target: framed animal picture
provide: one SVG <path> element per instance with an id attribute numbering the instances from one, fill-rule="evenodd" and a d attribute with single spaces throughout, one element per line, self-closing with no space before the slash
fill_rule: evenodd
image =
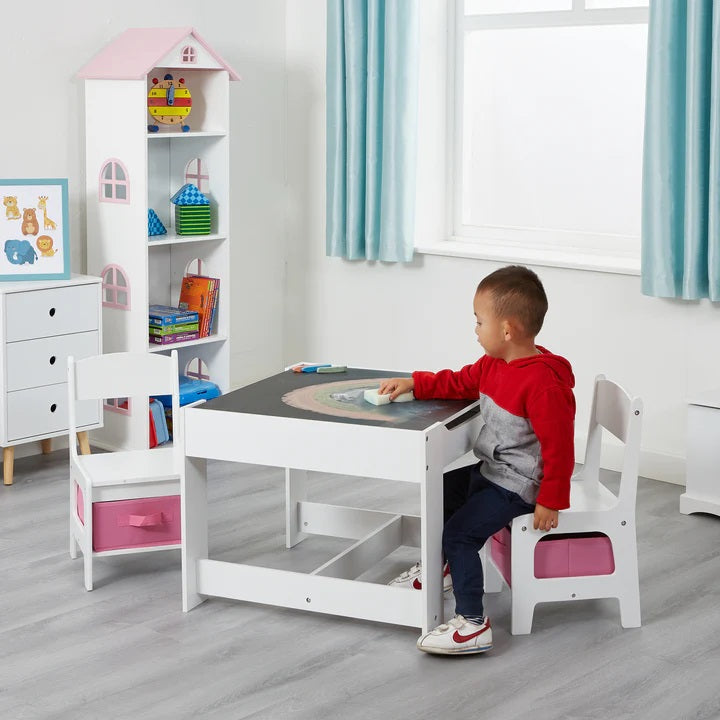
<path id="1" fill-rule="evenodd" d="M 2 197 L 4 216 L 0 214 L 0 281 L 14 281 L 66 279 L 70 277 L 70 256 L 68 218 L 68 188 L 67 179 L 0 179 L 0 193 Z"/>

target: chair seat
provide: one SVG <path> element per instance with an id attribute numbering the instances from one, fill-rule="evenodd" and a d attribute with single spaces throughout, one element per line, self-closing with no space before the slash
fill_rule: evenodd
<path id="1" fill-rule="evenodd" d="M 176 469 L 172 446 L 168 448 L 156 448 L 148 450 L 120 451 L 78 456 L 77 464 L 87 478 L 91 478 L 93 488 L 119 485 L 124 485 L 154 481 L 179 479 L 179 468 Z"/>

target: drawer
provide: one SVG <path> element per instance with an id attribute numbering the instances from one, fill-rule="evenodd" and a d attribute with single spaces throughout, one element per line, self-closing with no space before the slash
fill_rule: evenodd
<path id="1" fill-rule="evenodd" d="M 97 331 L 8 343 L 6 347 L 6 380 L 8 392 L 52 384 L 64 383 L 67 379 L 67 358 L 71 355 L 79 359 L 99 354 L 99 335 Z"/>
<path id="2" fill-rule="evenodd" d="M 93 503 L 93 550 L 97 552 L 112 550 L 180 544 L 181 536 L 180 495 Z M 84 510 L 82 493 L 77 487 L 77 507 L 79 520 L 84 523 Z"/>
<path id="3" fill-rule="evenodd" d="M 6 342 L 13 342 L 22 340 L 98 330 L 99 326 L 99 304 L 97 284 L 69 286 L 18 293 L 10 293 L 6 296 L 5 311 Z"/>
<path id="4" fill-rule="evenodd" d="M 7 394 L 7 441 L 14 441 L 52 433 L 61 434 L 68 431 L 68 392 L 67 383 L 15 391 Z M 90 400 L 77 403 L 78 426 L 92 425 L 99 423 L 101 410 L 99 401 Z"/>

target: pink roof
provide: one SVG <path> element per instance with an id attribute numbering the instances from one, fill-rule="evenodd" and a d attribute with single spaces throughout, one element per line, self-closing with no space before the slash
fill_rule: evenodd
<path id="1" fill-rule="evenodd" d="M 190 26 L 180 28 L 135 28 L 127 30 L 110 43 L 79 71 L 78 76 L 87 79 L 142 79 L 156 66 L 158 62 L 184 38 L 190 34 L 222 66 L 227 70 L 232 80 L 239 80 L 240 76 L 200 37 L 195 29 Z"/>

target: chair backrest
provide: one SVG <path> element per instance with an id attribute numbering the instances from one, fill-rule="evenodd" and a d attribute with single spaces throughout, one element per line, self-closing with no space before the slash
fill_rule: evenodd
<path id="1" fill-rule="evenodd" d="M 621 386 L 599 374 L 595 380 L 584 465 L 582 475 L 585 480 L 591 482 L 599 482 L 600 460 L 603 428 L 610 432 L 625 445 L 619 492 L 619 502 L 634 507 L 636 498 L 640 448 L 640 439 L 643 404 L 640 398 L 630 396 Z"/>
<path id="2" fill-rule="evenodd" d="M 76 452 L 76 403 L 80 401 L 116 398 L 146 397 L 158 395 L 170 395 L 172 399 L 173 428 L 179 431 L 181 426 L 179 415 L 179 381 L 177 351 L 173 350 L 170 356 L 151 353 L 117 353 L 94 356 L 75 361 L 73 357 L 68 358 L 68 378 L 70 442 L 71 452 Z M 177 433 L 174 433 L 174 445 L 179 447 Z"/>

